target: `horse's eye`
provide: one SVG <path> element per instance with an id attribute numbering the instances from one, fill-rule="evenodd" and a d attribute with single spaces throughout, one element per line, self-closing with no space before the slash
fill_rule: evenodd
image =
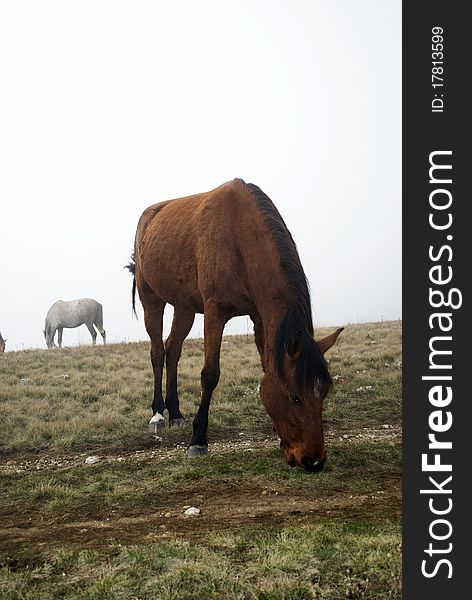
<path id="1" fill-rule="evenodd" d="M 299 396 L 297 395 L 295 395 L 289 394 L 289 398 L 292 402 L 297 403 L 301 403 L 301 400 Z"/>

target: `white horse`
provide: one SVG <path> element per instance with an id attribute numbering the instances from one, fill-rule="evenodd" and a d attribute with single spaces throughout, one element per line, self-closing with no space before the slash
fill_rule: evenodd
<path id="1" fill-rule="evenodd" d="M 7 340 L 2 338 L 1 331 L 0 333 L 0 354 L 4 352 L 5 350 L 6 342 Z"/>
<path id="2" fill-rule="evenodd" d="M 106 333 L 103 327 L 103 312 L 102 305 L 95 300 L 87 298 L 70 301 L 65 301 L 59 300 L 52 305 L 47 314 L 45 321 L 44 337 L 48 348 L 55 347 L 54 337 L 57 330 L 58 334 L 58 346 L 62 348 L 62 340 L 63 328 L 75 328 L 83 324 L 86 325 L 92 337 L 92 345 L 96 344 L 97 333 L 94 326 L 98 329 L 103 339 L 103 343 L 106 344 Z"/>

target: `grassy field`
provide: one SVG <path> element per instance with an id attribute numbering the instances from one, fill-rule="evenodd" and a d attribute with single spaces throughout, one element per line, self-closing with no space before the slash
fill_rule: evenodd
<path id="1" fill-rule="evenodd" d="M 222 376 L 212 401 L 209 430 L 210 455 L 190 460 L 184 455 L 198 401 L 203 344 L 201 340 L 186 341 L 180 366 L 181 411 L 190 419 L 183 428 L 163 429 L 158 437 L 147 433 L 153 380 L 147 343 L 11 352 L 0 357 L 0 597 L 8 599 L 72 598 L 81 599 L 233 599 L 286 600 L 360 598 L 401 598 L 401 321 L 348 326 L 328 356 L 335 387 L 326 402 L 324 413 L 328 458 L 324 472 L 313 474 L 286 465 L 270 422 L 257 396 L 261 369 L 252 337 L 226 337 L 222 347 Z M 202 509 L 199 516 L 187 517 L 183 513 L 190 505 Z M 83 464 L 90 455 L 100 458 L 94 465 Z"/>

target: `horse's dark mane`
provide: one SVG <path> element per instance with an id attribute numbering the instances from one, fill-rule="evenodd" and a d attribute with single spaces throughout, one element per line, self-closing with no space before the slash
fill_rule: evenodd
<path id="1" fill-rule="evenodd" d="M 325 396 L 332 384 L 325 359 L 313 337 L 313 325 L 310 295 L 307 279 L 300 261 L 296 245 L 278 210 L 270 199 L 257 185 L 240 180 L 250 194 L 264 218 L 265 223 L 270 231 L 280 257 L 280 261 L 294 299 L 288 308 L 278 327 L 275 338 L 274 357 L 275 367 L 279 377 L 284 378 L 284 363 L 287 350 L 294 341 L 298 341 L 301 352 L 296 362 L 296 381 L 301 392 L 311 389 L 315 386 L 321 395 Z"/>

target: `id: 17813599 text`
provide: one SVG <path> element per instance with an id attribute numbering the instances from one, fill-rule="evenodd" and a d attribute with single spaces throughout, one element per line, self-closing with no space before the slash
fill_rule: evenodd
<path id="1" fill-rule="evenodd" d="M 432 104 L 432 112 L 437 113 L 442 113 L 444 109 L 444 39 L 443 35 L 444 31 L 442 27 L 437 26 L 432 28 L 432 68 L 431 66 L 433 95 Z"/>

